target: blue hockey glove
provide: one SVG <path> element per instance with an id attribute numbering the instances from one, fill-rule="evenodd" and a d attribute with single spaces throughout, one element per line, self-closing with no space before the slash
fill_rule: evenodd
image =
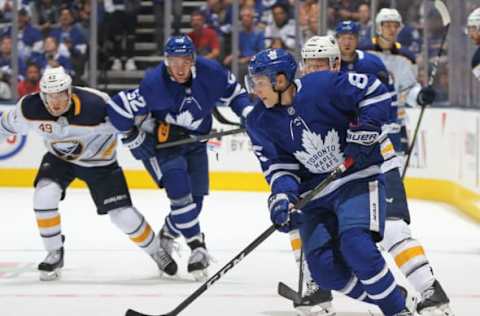
<path id="1" fill-rule="evenodd" d="M 355 167 L 359 168 L 359 169 L 367 167 L 371 164 L 372 157 L 374 160 L 376 155 L 373 155 L 374 149 L 379 147 L 379 140 L 381 133 L 381 129 L 371 125 L 364 125 L 360 126 L 351 126 L 347 133 L 347 144 L 344 150 L 345 157 L 351 157 L 355 163 Z"/>
<path id="2" fill-rule="evenodd" d="M 434 88 L 431 86 L 425 86 L 420 90 L 418 95 L 417 96 L 417 103 L 421 106 L 423 106 L 431 104 L 435 101 L 436 96 L 436 92 Z"/>
<path id="3" fill-rule="evenodd" d="M 268 204 L 270 212 L 271 221 L 276 225 L 278 230 L 282 232 L 286 233 L 293 229 L 297 228 L 302 224 L 303 215 L 301 211 L 292 208 L 292 204 L 293 204 L 299 199 L 293 195 L 288 195 L 285 193 L 277 193 L 270 196 L 268 200 Z"/>
<path id="4" fill-rule="evenodd" d="M 130 150 L 135 159 L 139 160 L 143 160 L 148 159 L 156 154 L 155 148 L 156 146 L 156 142 L 153 136 L 144 132 L 144 131 L 137 129 L 139 128 L 135 128 L 129 132 L 126 137 L 121 139 L 123 144 L 127 146 Z"/>

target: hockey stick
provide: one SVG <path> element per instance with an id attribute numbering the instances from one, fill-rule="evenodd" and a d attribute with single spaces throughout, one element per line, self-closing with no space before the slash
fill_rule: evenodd
<path id="1" fill-rule="evenodd" d="M 216 132 L 210 133 L 206 135 L 191 135 L 190 137 L 175 141 L 163 143 L 156 146 L 156 149 L 160 149 L 167 148 L 175 146 L 188 144 L 192 143 L 199 142 L 211 139 L 225 136 L 245 132 L 245 128 L 236 128 L 238 129 L 233 129 L 225 131 Z"/>
<path id="2" fill-rule="evenodd" d="M 434 3 L 435 9 L 440 13 L 443 25 L 445 27 L 445 31 L 443 35 L 440 47 L 437 55 L 433 63 L 432 67 L 432 71 L 428 82 L 428 86 L 432 86 L 433 84 L 438 70 L 440 57 L 441 57 L 444 51 L 444 47 L 448 33 L 451 19 L 450 20 L 450 15 L 446 6 L 441 0 L 435 0 Z M 402 175 L 402 179 L 404 179 L 410 162 L 411 155 L 413 151 L 415 145 L 419 130 L 423 117 L 427 105 L 422 105 L 419 117 L 417 122 L 412 140 L 407 152 L 407 158 L 405 162 Z"/>
<path id="3" fill-rule="evenodd" d="M 241 261 L 271 235 L 275 232 L 276 228 L 275 225 L 272 225 L 246 247 L 203 284 L 194 292 L 180 303 L 179 305 L 167 314 L 154 315 L 144 314 L 131 309 L 128 309 L 125 316 L 176 316 L 188 306 L 197 298 L 207 290 L 225 274 Z M 294 209 L 301 209 L 334 180 L 349 168 L 354 163 L 352 159 L 348 158 L 313 189 L 302 199 L 294 205 Z"/>
<path id="4" fill-rule="evenodd" d="M 213 115 L 217 121 L 223 124 L 237 126 L 241 126 L 241 124 L 236 122 L 231 121 L 224 117 L 216 106 L 213 110 Z"/>

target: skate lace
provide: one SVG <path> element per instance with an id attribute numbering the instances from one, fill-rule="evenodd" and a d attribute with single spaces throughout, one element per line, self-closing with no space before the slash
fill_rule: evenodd
<path id="1" fill-rule="evenodd" d="M 160 267 L 163 268 L 167 267 L 171 262 L 173 262 L 170 256 L 167 252 L 163 250 L 160 250 L 154 254 L 153 255 L 154 260 L 155 260 Z"/>
<path id="2" fill-rule="evenodd" d="M 205 262 L 203 263 L 215 262 L 215 259 L 209 254 L 205 248 L 200 247 L 193 250 L 189 259 L 189 264 L 195 263 L 198 262 Z"/>
<path id="3" fill-rule="evenodd" d="M 309 296 L 315 293 L 319 289 L 317 284 L 312 280 L 308 280 L 306 283 L 306 287 L 305 296 Z"/>
<path id="4" fill-rule="evenodd" d="M 61 254 L 60 250 L 55 250 L 53 251 L 49 251 L 47 255 L 43 262 L 44 263 L 50 264 L 54 264 L 61 260 Z"/>

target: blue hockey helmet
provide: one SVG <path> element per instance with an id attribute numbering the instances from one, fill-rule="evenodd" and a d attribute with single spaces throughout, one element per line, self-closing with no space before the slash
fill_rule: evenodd
<path id="1" fill-rule="evenodd" d="M 354 35 L 358 35 L 360 31 L 360 26 L 357 22 L 351 21 L 341 21 L 336 25 L 336 29 L 335 29 L 337 38 L 340 34 L 345 34 L 350 33 Z"/>
<path id="2" fill-rule="evenodd" d="M 166 57 L 173 56 L 190 56 L 194 57 L 195 53 L 195 49 L 192 39 L 187 35 L 183 35 L 179 36 L 171 36 L 167 41 L 165 45 L 165 49 L 164 49 Z"/>
<path id="3" fill-rule="evenodd" d="M 256 54 L 251 60 L 248 67 L 249 77 L 252 78 L 256 76 L 263 75 L 268 77 L 273 87 L 276 85 L 276 76 L 279 74 L 284 74 L 289 82 L 293 82 L 297 68 L 297 64 L 293 56 L 285 50 L 280 48 L 278 49 L 270 49 L 264 50 Z"/>

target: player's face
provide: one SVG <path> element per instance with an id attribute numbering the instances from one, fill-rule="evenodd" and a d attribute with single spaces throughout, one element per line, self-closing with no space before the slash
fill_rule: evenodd
<path id="1" fill-rule="evenodd" d="M 468 35 L 473 42 L 477 45 L 480 45 L 480 32 L 478 28 L 474 26 L 468 26 L 467 29 Z"/>
<path id="2" fill-rule="evenodd" d="M 68 109 L 70 103 L 68 91 L 61 91 L 63 92 L 54 93 L 50 93 L 46 94 L 46 105 L 49 112 L 54 116 L 59 116 L 65 113 Z"/>
<path id="3" fill-rule="evenodd" d="M 342 56 L 352 56 L 357 48 L 358 44 L 358 39 L 356 35 L 349 33 L 345 33 L 347 34 L 342 34 L 337 37 L 337 39 L 341 53 Z"/>
<path id="4" fill-rule="evenodd" d="M 193 65 L 193 56 L 170 56 L 172 57 L 167 57 L 168 61 L 168 67 L 171 75 L 177 82 L 181 83 L 185 83 L 190 79 L 191 75 L 191 69 Z"/>
<path id="5" fill-rule="evenodd" d="M 314 72 L 325 71 L 329 71 L 330 69 L 329 60 L 326 58 L 317 58 L 315 59 L 305 59 L 303 65 L 303 71 L 304 75 Z"/>
<path id="6" fill-rule="evenodd" d="M 251 84 L 253 89 L 253 93 L 259 98 L 260 98 L 267 108 L 271 108 L 278 103 L 278 94 L 273 89 L 272 84 L 270 80 L 267 76 L 255 76 L 251 78 Z"/>
<path id="7" fill-rule="evenodd" d="M 397 41 L 396 40 L 396 39 L 398 32 L 400 28 L 400 23 L 392 21 L 382 22 L 381 31 L 382 37 L 391 42 Z"/>

